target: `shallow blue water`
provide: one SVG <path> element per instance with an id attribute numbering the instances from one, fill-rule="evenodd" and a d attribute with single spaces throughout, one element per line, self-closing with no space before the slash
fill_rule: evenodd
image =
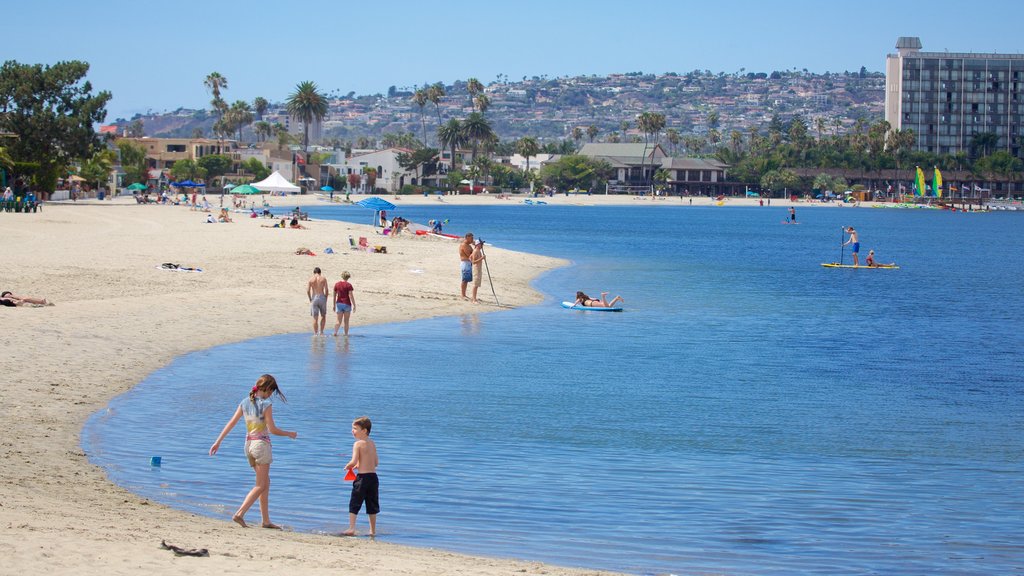
<path id="1" fill-rule="evenodd" d="M 274 408 L 279 425 L 300 431 L 299 440 L 276 439 L 271 508 L 274 520 L 300 530 L 336 532 L 345 527 L 348 484 L 341 481 L 352 417 L 369 414 L 381 455 L 382 509 L 378 527 L 387 541 L 639 573 L 717 572 L 750 574 L 1003 573 L 1024 570 L 1024 394 L 1022 347 L 1024 222 L 1016 215 L 858 209 L 798 209 L 801 226 L 781 225 L 786 211 L 775 208 L 596 208 L 548 206 L 403 208 L 409 219 L 449 218 L 448 232 L 472 231 L 495 245 L 571 258 L 575 264 L 545 275 L 536 283 L 550 301 L 521 310 L 368 327 L 355 324 L 349 341 L 294 335 L 265 338 L 190 354 L 158 371 L 89 420 L 82 440 L 87 452 L 115 481 L 151 498 L 227 520 L 252 482 L 236 429 L 216 459 L 206 456 L 207 447 L 260 373 L 275 373 L 290 401 Z M 821 269 L 819 262 L 838 260 L 842 224 L 857 226 L 864 246 L 904 266 L 898 271 Z M 620 314 L 565 311 L 556 305 L 579 289 L 624 295 L 627 310 Z M 368 223 L 370 212 L 349 207 L 316 207 L 311 215 Z M 488 266 L 500 300 L 504 263 L 493 253 Z M 148 466 L 152 455 L 162 455 L 162 468 Z"/>

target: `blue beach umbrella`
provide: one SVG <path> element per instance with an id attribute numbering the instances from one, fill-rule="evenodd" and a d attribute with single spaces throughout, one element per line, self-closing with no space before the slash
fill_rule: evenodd
<path id="1" fill-rule="evenodd" d="M 321 191 L 329 192 L 333 192 L 335 189 L 332 187 L 328 185 L 320 188 Z"/>
<path id="2" fill-rule="evenodd" d="M 373 224 L 376 225 L 379 220 L 378 212 L 386 210 L 393 210 L 397 207 L 395 205 L 379 197 L 370 197 L 356 202 L 357 205 L 374 210 L 374 219 Z"/>

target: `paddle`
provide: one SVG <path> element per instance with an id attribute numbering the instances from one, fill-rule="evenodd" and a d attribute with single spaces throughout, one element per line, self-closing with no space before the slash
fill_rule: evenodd
<path id="1" fill-rule="evenodd" d="M 843 263 L 844 255 L 844 250 L 845 244 L 843 243 L 843 239 L 845 236 L 845 227 L 841 227 L 841 235 L 840 239 L 841 251 L 840 265 L 844 264 Z"/>
<path id="2" fill-rule="evenodd" d="M 484 265 L 488 278 L 489 283 L 492 290 L 492 295 L 495 297 L 496 305 L 500 306 L 493 284 L 486 258 L 483 259 Z M 481 239 L 480 244 L 480 248 L 482 254 L 483 252 L 483 242 Z"/>

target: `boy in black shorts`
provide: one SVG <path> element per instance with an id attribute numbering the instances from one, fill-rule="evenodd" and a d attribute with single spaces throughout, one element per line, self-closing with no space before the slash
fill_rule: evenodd
<path id="1" fill-rule="evenodd" d="M 346 471 L 357 469 L 358 473 L 353 485 L 349 505 L 349 528 L 341 534 L 347 536 L 354 536 L 357 516 L 365 501 L 366 511 L 369 519 L 370 531 L 369 535 L 373 537 L 376 533 L 376 515 L 380 512 L 379 499 L 379 483 L 376 471 L 379 461 L 375 443 L 369 439 L 372 423 L 368 417 L 363 416 L 354 420 L 351 431 L 356 440 L 353 446 L 351 459 L 345 466 Z"/>

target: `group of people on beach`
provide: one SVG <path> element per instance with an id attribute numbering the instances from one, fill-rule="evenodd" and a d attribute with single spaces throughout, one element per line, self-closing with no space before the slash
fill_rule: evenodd
<path id="1" fill-rule="evenodd" d="M 459 246 L 460 269 L 461 281 L 460 295 L 463 300 L 469 300 L 474 303 L 478 303 L 478 290 L 482 283 L 482 270 L 486 256 L 484 252 L 484 243 L 482 239 L 474 241 L 474 235 L 470 232 L 465 235 Z M 467 287 L 472 283 L 471 297 L 467 297 Z"/>
<path id="2" fill-rule="evenodd" d="M 283 402 L 287 401 L 273 375 L 263 373 L 249 392 L 239 403 L 233 415 L 226 424 L 209 450 L 210 457 L 216 455 L 223 440 L 239 421 L 244 419 L 246 430 L 244 453 L 255 474 L 255 484 L 232 517 L 233 521 L 243 527 L 249 527 L 244 516 L 258 499 L 263 529 L 282 529 L 271 521 L 269 511 L 270 466 L 273 460 L 271 441 L 271 435 L 297 438 L 297 432 L 279 429 L 274 422 L 272 396 L 276 394 Z M 368 517 L 371 537 L 376 536 L 376 517 L 380 510 L 379 499 L 379 480 L 376 473 L 379 461 L 375 443 L 369 437 L 373 422 L 363 415 L 352 422 L 351 433 L 355 439 L 350 459 L 343 468 L 347 473 L 355 471 L 349 503 L 349 526 L 341 535 L 355 536 L 358 513 L 364 506 Z"/>
<path id="3" fill-rule="evenodd" d="M 333 307 L 337 319 L 334 327 L 333 336 L 338 336 L 339 329 L 343 328 L 343 335 L 348 337 L 351 314 L 355 312 L 354 286 L 349 282 L 351 275 L 348 271 L 342 271 L 340 280 L 333 285 Z M 323 336 L 326 322 L 327 304 L 329 293 L 327 280 L 318 266 L 313 269 L 313 274 L 307 283 L 307 294 L 310 304 L 311 315 L 313 319 L 313 325 L 314 335 Z"/>

